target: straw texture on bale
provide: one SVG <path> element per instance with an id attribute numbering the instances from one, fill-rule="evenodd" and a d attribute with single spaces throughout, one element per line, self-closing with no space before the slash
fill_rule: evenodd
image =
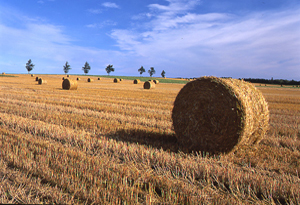
<path id="1" fill-rule="evenodd" d="M 36 77 L 36 81 L 39 81 L 39 77 Z"/>
<path id="2" fill-rule="evenodd" d="M 159 84 L 159 81 L 158 80 L 154 80 L 152 81 L 156 84 Z"/>
<path id="3" fill-rule="evenodd" d="M 154 82 L 146 81 L 143 86 L 145 90 L 146 89 L 150 89 L 155 88 L 155 83 Z"/>
<path id="4" fill-rule="evenodd" d="M 140 82 L 140 80 L 139 79 L 135 79 L 133 82 L 133 84 L 139 84 Z"/>
<path id="5" fill-rule="evenodd" d="M 62 84 L 62 88 L 68 90 L 77 90 L 78 85 L 77 82 L 77 81 L 69 79 L 65 79 Z"/>
<path id="6" fill-rule="evenodd" d="M 113 82 L 115 83 L 119 83 L 120 81 L 120 79 L 114 78 Z"/>
<path id="7" fill-rule="evenodd" d="M 88 78 L 88 82 L 93 82 L 94 80 L 90 78 Z"/>
<path id="8" fill-rule="evenodd" d="M 42 85 L 40 84 L 47 84 L 47 81 L 41 78 L 39 78 L 38 83 L 38 84 Z"/>
<path id="9" fill-rule="evenodd" d="M 268 128 L 269 116 L 268 105 L 261 93 L 252 84 L 236 79 L 225 79 L 213 77 L 203 77 L 187 83 L 179 92 L 175 100 L 172 114 L 173 126 L 179 143 L 190 151 L 197 151 L 208 152 L 212 154 L 225 153 L 229 153 L 237 149 L 241 146 L 259 143 L 264 136 Z"/>

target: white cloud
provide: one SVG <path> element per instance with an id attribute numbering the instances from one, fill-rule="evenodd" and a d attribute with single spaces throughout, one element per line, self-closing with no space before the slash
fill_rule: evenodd
<path id="1" fill-rule="evenodd" d="M 109 2 L 106 2 L 102 3 L 102 6 L 109 8 L 119 8 L 119 6 L 115 3 Z"/>
<path id="2" fill-rule="evenodd" d="M 193 7 L 191 6 L 181 7 L 183 1 L 175 0 L 170 2 L 168 6 L 153 4 L 149 8 L 159 10 L 156 16 L 151 19 L 142 27 L 125 30 L 112 30 L 111 37 L 115 39 L 121 49 L 129 51 L 137 56 L 141 61 L 148 62 L 152 61 L 155 66 L 171 70 L 173 76 L 179 76 L 188 73 L 192 76 L 210 75 L 240 77 L 287 78 L 295 78 L 300 79 L 300 71 L 299 73 L 300 60 L 299 56 L 300 50 L 300 8 L 280 11 L 260 12 L 250 14 L 243 16 L 237 16 L 229 14 L 214 13 L 200 14 L 189 12 Z M 197 5 L 194 1 L 191 5 Z"/>
<path id="3" fill-rule="evenodd" d="M 91 28 L 102 28 L 108 26 L 116 26 L 117 24 L 117 22 L 109 20 L 107 20 L 100 23 L 97 23 L 86 25 L 86 27 Z"/>

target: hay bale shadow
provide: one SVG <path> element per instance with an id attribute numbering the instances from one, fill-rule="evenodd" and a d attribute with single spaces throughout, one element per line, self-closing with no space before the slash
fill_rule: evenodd
<path id="1" fill-rule="evenodd" d="M 159 149 L 163 149 L 165 151 L 176 152 L 185 152 L 184 147 L 180 146 L 175 135 L 175 134 L 158 133 L 152 132 L 148 132 L 143 130 L 135 129 L 129 129 L 131 130 L 125 129 L 127 130 L 124 129 L 104 135 L 108 138 L 118 141 L 133 143 L 138 143 L 138 144 L 147 146 Z"/>

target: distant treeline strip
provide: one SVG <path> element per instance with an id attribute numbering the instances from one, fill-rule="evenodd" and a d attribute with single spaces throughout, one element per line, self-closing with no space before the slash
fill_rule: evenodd
<path id="1" fill-rule="evenodd" d="M 270 84 L 288 85 L 300 85 L 300 81 L 291 80 L 277 79 L 267 79 L 251 78 L 244 78 L 244 81 L 247 81 L 253 83 Z"/>

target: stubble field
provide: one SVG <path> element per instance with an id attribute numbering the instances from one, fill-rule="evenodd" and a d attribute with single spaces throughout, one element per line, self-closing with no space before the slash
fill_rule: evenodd
<path id="1" fill-rule="evenodd" d="M 15 75 L 16 77 L 0 77 L 0 203 L 113 204 L 300 204 L 300 88 L 258 87 L 268 102 L 270 113 L 270 127 L 268 133 L 258 146 L 243 147 L 231 154 L 210 157 L 200 153 L 187 153 L 185 149 L 178 144 L 172 126 L 171 114 L 175 98 L 184 84 L 159 83 L 155 89 L 143 90 L 143 83 L 135 85 L 131 80 L 125 80 L 119 83 L 113 83 L 111 78 L 103 78 L 99 81 L 94 76 L 94 82 L 88 83 L 86 76 L 71 76 L 70 79 L 82 78 L 78 83 L 78 90 L 61 90 L 62 75 L 38 75 L 47 80 L 47 84 L 39 85 L 31 75 Z"/>

